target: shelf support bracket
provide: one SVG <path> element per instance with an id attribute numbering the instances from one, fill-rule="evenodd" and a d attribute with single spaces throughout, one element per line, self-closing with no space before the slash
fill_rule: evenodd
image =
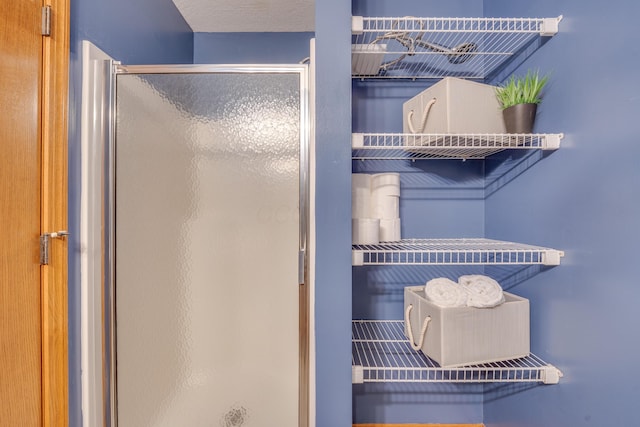
<path id="1" fill-rule="evenodd" d="M 352 149 L 356 149 L 363 148 L 364 146 L 364 134 L 362 133 L 353 133 L 352 136 Z"/>
<path id="2" fill-rule="evenodd" d="M 560 143 L 561 139 L 565 136 L 561 133 L 559 134 L 546 134 L 545 136 L 545 140 L 544 149 L 547 150 L 556 150 L 560 148 Z"/>
<path id="3" fill-rule="evenodd" d="M 561 14 L 558 18 L 544 18 L 540 31 L 540 36 L 545 37 L 550 37 L 556 35 L 559 30 L 559 23 L 563 17 Z"/>
<path id="4" fill-rule="evenodd" d="M 556 266 L 560 265 L 560 258 L 564 256 L 564 251 L 549 250 L 542 253 L 542 264 L 548 266 Z"/>
<path id="5" fill-rule="evenodd" d="M 363 16 L 352 16 L 352 35 L 359 35 L 363 34 L 364 30 L 364 21 Z"/>
<path id="6" fill-rule="evenodd" d="M 364 255 L 363 251 L 356 250 L 352 250 L 352 266 L 360 266 L 364 265 Z"/>
<path id="7" fill-rule="evenodd" d="M 559 369 L 552 365 L 548 365 L 543 367 L 541 373 L 541 379 L 544 384 L 558 384 L 561 377 L 563 377 L 563 373 Z"/>
<path id="8" fill-rule="evenodd" d="M 352 384 L 360 384 L 364 383 L 364 376 L 363 372 L 364 372 L 363 366 L 359 365 L 352 365 Z"/>

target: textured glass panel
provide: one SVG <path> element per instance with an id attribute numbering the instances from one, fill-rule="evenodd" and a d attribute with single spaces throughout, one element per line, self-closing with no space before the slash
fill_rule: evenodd
<path id="1" fill-rule="evenodd" d="M 117 81 L 116 178 L 116 292 L 118 427 L 174 426 L 296 426 L 298 421 L 298 364 L 299 350 L 297 261 L 299 224 L 298 204 L 299 192 L 300 104 L 299 74 L 171 74 L 119 75 Z"/>

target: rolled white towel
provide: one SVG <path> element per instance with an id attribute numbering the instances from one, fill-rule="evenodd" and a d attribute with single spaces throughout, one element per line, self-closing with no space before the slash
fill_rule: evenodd
<path id="1" fill-rule="evenodd" d="M 464 275 L 459 277 L 458 282 L 468 293 L 467 306 L 471 307 L 486 308 L 494 307 L 502 304 L 505 300 L 503 291 L 499 283 L 490 277 L 482 275 Z"/>
<path id="2" fill-rule="evenodd" d="M 425 286 L 425 296 L 427 300 L 440 307 L 465 307 L 467 300 L 467 293 L 464 287 L 460 286 L 458 283 L 446 278 L 435 278 L 427 282 Z"/>

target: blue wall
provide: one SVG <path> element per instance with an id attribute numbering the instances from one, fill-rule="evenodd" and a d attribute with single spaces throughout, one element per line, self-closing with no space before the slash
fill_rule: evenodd
<path id="1" fill-rule="evenodd" d="M 191 63 L 193 59 L 193 33 L 171 0 L 138 0 L 134 1 L 116 0 L 105 2 L 94 0 L 71 1 L 71 48 L 72 60 L 79 57 L 81 39 L 89 40 L 110 55 L 125 64 L 182 63 Z"/>
<path id="2" fill-rule="evenodd" d="M 350 40 L 351 12 L 349 3 L 342 0 L 316 0 L 316 128 L 316 227 L 317 232 L 316 249 L 316 377 L 316 418 L 318 427 L 350 426 L 351 422 L 352 405 L 351 396 L 351 241 L 350 235 L 351 179 L 350 143 L 351 139 L 351 86 L 350 71 L 351 67 Z"/>
<path id="3" fill-rule="evenodd" d="M 637 161 L 640 154 L 637 135 L 637 121 L 640 114 L 640 62 L 637 26 L 640 4 L 631 0 L 616 0 L 604 3 L 595 1 L 541 0 L 522 2 L 507 0 L 484 0 L 485 14 L 489 16 L 564 16 L 559 33 L 529 59 L 519 71 L 531 67 L 554 72 L 540 109 L 536 126 L 539 131 L 566 133 L 560 149 L 541 161 L 490 197 L 486 203 L 486 228 L 488 236 L 553 247 L 567 252 L 562 264 L 519 285 L 513 291 L 530 299 L 531 313 L 532 351 L 562 370 L 565 375 L 558 385 L 537 387 L 503 397 L 489 390 L 485 397 L 485 422 L 487 426 L 613 426 L 636 425 L 640 374 L 634 369 L 640 347 L 640 330 L 635 315 L 640 294 L 637 277 L 636 247 L 640 234 L 640 168 Z"/>
<path id="4" fill-rule="evenodd" d="M 70 232 L 69 275 L 69 389 L 70 396 L 69 425 L 75 427 L 82 426 L 81 404 L 80 339 L 80 280 L 79 249 L 80 169 L 80 128 L 82 73 L 81 40 L 89 40 L 115 59 L 127 64 L 191 63 L 193 58 L 193 38 L 191 30 L 170 0 L 112 0 L 108 1 L 90 0 L 71 1 L 70 68 L 69 131 L 69 226 Z"/>
<path id="5" fill-rule="evenodd" d="M 222 64 L 228 63 L 285 64 L 298 63 L 309 56 L 309 42 L 314 33 L 306 32 L 292 32 L 290 33 L 194 33 L 194 63 L 205 64 L 203 63 Z"/>

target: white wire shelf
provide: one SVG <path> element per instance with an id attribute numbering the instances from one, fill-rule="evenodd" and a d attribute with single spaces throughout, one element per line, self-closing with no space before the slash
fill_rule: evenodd
<path id="1" fill-rule="evenodd" d="M 388 242 L 375 245 L 352 245 L 352 266 L 379 265 L 504 265 L 508 264 L 531 265 L 545 265 L 552 266 L 559 265 L 564 252 L 554 249 L 517 243 L 480 238 L 465 238 L 461 239 L 405 239 L 395 242 Z"/>
<path id="2" fill-rule="evenodd" d="M 526 149 L 555 150 L 559 148 L 563 134 L 420 134 L 398 133 L 353 133 L 352 138 L 352 158 L 360 160 L 374 159 L 383 160 L 406 159 L 483 159 L 491 155 L 507 149 Z"/>
<path id="3" fill-rule="evenodd" d="M 354 384 L 369 382 L 447 382 L 470 383 L 503 382 L 541 382 L 547 384 L 557 384 L 562 374 L 558 369 L 532 354 L 523 358 L 506 361 L 452 368 L 443 368 L 419 351 L 413 350 L 404 334 L 404 322 L 400 320 L 353 320 L 352 325 L 352 380 Z"/>
<path id="4" fill-rule="evenodd" d="M 352 76 L 356 78 L 438 78 L 449 76 L 480 80 L 486 80 L 509 63 L 522 55 L 529 55 L 542 44 L 542 39 L 555 35 L 562 16 L 554 18 L 437 18 L 415 17 L 369 17 L 353 16 L 352 21 Z"/>

